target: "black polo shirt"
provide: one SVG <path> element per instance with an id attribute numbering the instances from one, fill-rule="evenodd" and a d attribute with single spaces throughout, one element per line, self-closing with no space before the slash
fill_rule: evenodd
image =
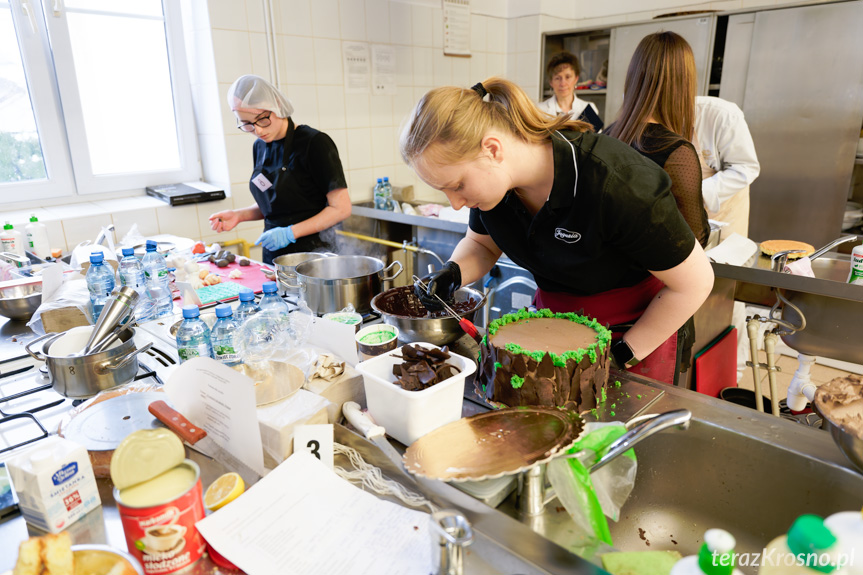
<path id="1" fill-rule="evenodd" d="M 632 286 L 647 278 L 649 270 L 660 271 L 672 268 L 684 261 L 694 248 L 695 238 L 679 211 L 670 190 L 670 178 L 661 168 L 615 138 L 587 132 L 560 131 L 552 137 L 555 176 L 551 194 L 536 216 L 531 216 L 514 191 L 510 190 L 498 205 L 485 212 L 475 208 L 471 210 L 469 226 L 475 233 L 490 235 L 498 247 L 512 260 L 532 273 L 540 289 L 579 295 L 593 295 L 613 289 Z"/>
<path id="2" fill-rule="evenodd" d="M 253 179 L 262 173 L 273 186 L 263 192 L 250 180 L 250 190 L 265 219 L 265 228 L 289 226 L 305 220 L 317 214 L 327 206 L 327 194 L 335 189 L 348 188 L 336 146 L 328 135 L 305 125 L 294 126 L 292 120 L 286 138 L 267 143 L 259 139 L 254 142 L 254 166 Z"/>

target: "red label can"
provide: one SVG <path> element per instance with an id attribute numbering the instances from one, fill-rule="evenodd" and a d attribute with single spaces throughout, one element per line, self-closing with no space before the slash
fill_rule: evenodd
<path id="1" fill-rule="evenodd" d="M 142 565 L 146 575 L 162 575 L 176 572 L 191 566 L 203 556 L 207 544 L 194 525 L 205 516 L 199 466 L 188 458 L 182 464 L 153 479 L 123 490 L 114 489 L 114 495 L 126 538 L 128 550 Z M 184 482 L 191 484 L 183 491 Z"/>

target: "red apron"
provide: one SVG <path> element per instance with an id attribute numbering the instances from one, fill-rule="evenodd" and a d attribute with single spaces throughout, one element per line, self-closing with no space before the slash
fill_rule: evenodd
<path id="1" fill-rule="evenodd" d="M 605 325 L 616 325 L 633 323 L 639 318 L 657 293 L 665 286 L 660 280 L 651 275 L 646 279 L 631 287 L 614 289 L 590 296 L 580 296 L 559 292 L 553 292 L 537 289 L 534 298 L 534 304 L 537 309 L 547 308 L 554 312 L 577 312 L 595 319 Z M 677 332 L 649 355 L 627 371 L 669 384 L 673 385 L 677 359 Z M 612 337 L 613 341 L 621 338 L 623 333 L 615 332 Z"/>

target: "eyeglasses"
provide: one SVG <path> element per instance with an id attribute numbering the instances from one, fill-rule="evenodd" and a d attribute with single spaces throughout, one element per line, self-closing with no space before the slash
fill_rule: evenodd
<path id="1" fill-rule="evenodd" d="M 241 130 L 245 132 L 254 132 L 256 126 L 263 128 L 270 126 L 271 122 L 271 117 L 272 112 L 268 112 L 267 115 L 253 122 L 239 122 L 237 127 Z"/>

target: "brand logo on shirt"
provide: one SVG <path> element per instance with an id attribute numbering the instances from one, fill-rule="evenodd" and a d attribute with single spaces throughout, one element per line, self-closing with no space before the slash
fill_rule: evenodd
<path id="1" fill-rule="evenodd" d="M 570 231 L 563 228 L 556 228 L 554 235 L 555 239 L 562 241 L 569 244 L 578 242 L 581 238 L 581 234 L 577 232 Z"/>

